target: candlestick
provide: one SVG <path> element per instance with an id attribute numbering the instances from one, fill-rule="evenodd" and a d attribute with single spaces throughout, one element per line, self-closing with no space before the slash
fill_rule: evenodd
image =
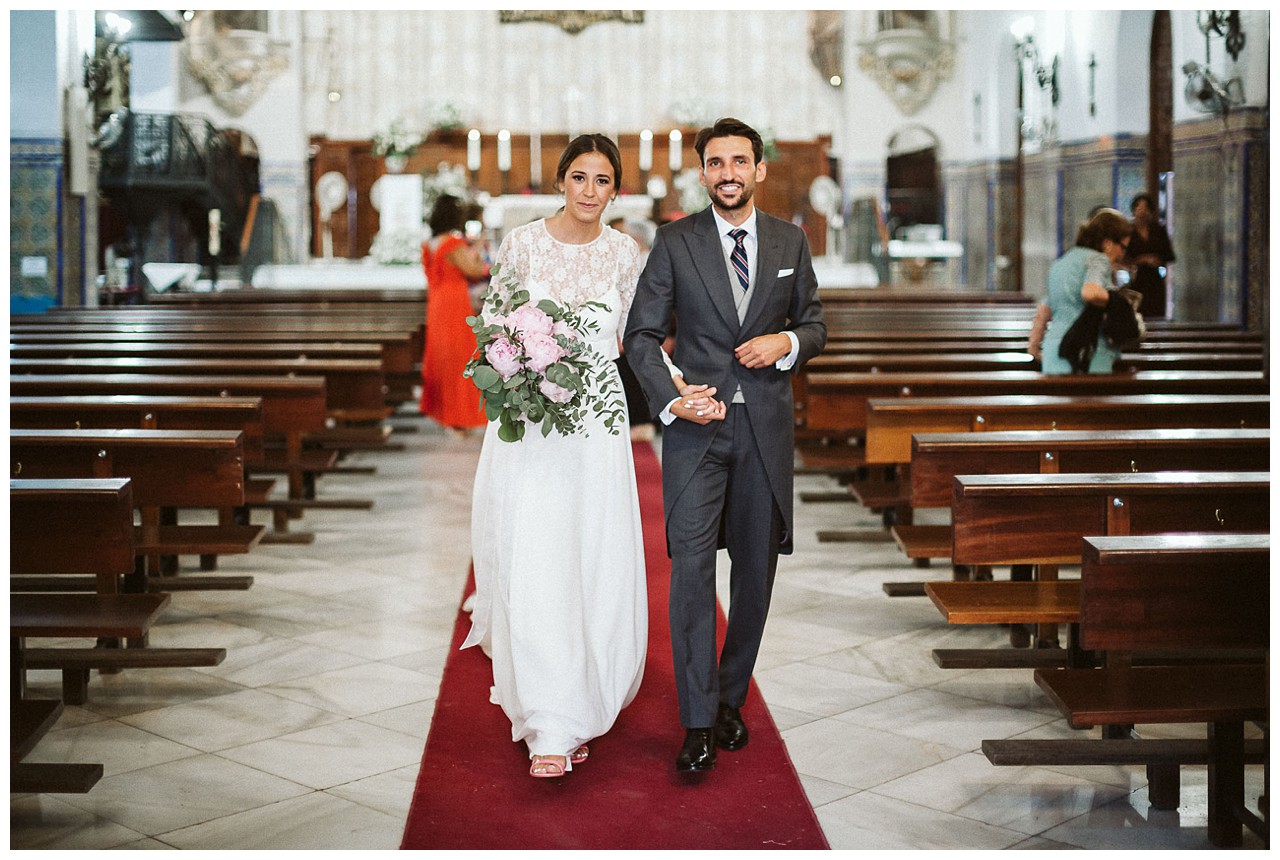
<path id="1" fill-rule="evenodd" d="M 510 131 L 506 129 L 499 130 L 497 141 L 497 157 L 498 169 L 503 172 L 511 170 L 511 156 Z"/>
<path id="2" fill-rule="evenodd" d="M 467 167 L 470 172 L 478 172 L 481 166 L 481 135 L 479 131 L 473 128 L 468 133 L 467 156 Z"/>
<path id="3" fill-rule="evenodd" d="M 540 132 L 536 130 L 530 135 L 530 186 L 536 191 L 541 188 L 542 180 L 541 145 Z"/>
<path id="4" fill-rule="evenodd" d="M 673 174 L 679 172 L 682 166 L 682 132 L 678 129 L 673 129 L 669 135 L 669 165 L 670 169 Z"/>
<path id="5" fill-rule="evenodd" d="M 652 145 L 653 135 L 652 131 L 648 129 L 643 129 L 640 134 L 639 143 L 638 166 L 641 171 L 649 171 L 652 167 Z"/>

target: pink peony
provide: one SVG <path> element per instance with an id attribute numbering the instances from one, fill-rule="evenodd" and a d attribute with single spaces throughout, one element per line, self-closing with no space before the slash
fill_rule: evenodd
<path id="1" fill-rule="evenodd" d="M 532 334 L 550 335 L 553 329 L 554 322 L 551 317 L 533 305 L 527 304 L 517 309 L 507 317 L 506 325 L 520 335 L 521 339 L 527 342 L 527 338 Z"/>
<path id="2" fill-rule="evenodd" d="M 555 322 L 551 334 L 554 336 L 564 336 L 575 340 L 579 338 L 578 332 L 566 322 L 560 320 Z"/>
<path id="3" fill-rule="evenodd" d="M 518 346 L 506 338 L 499 338 L 485 346 L 485 356 L 491 366 L 497 371 L 505 382 L 522 369 L 522 365 L 520 361 L 520 350 Z"/>
<path id="4" fill-rule="evenodd" d="M 561 404 L 569 402 L 573 396 L 573 391 L 564 388 L 555 384 L 544 378 L 539 383 L 539 391 L 552 402 Z"/>
<path id="5" fill-rule="evenodd" d="M 538 373 L 544 372 L 546 368 L 564 356 L 565 351 L 549 334 L 526 334 L 522 340 L 529 368 Z"/>

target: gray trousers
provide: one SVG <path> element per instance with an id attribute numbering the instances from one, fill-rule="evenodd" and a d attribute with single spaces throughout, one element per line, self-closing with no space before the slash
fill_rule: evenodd
<path id="1" fill-rule="evenodd" d="M 719 704 L 740 708 L 746 697 L 768 611 L 784 524 L 781 512 L 775 503 L 751 427 L 747 407 L 731 403 L 708 451 L 671 511 L 668 527 L 672 564 L 669 604 L 672 647 L 681 723 L 686 728 L 712 727 Z M 731 564 L 728 617 L 724 646 L 716 662 L 716 554 L 722 522 Z"/>

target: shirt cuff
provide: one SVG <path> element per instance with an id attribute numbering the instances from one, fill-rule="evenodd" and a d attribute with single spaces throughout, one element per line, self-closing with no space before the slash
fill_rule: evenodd
<path id="1" fill-rule="evenodd" d="M 783 334 L 787 335 L 791 342 L 792 346 L 790 353 L 777 361 L 775 364 L 776 369 L 780 371 L 789 371 L 795 364 L 798 358 L 799 346 L 798 338 L 792 331 L 784 331 Z"/>
<path id="2" fill-rule="evenodd" d="M 662 412 L 658 416 L 664 425 L 671 425 L 677 417 L 671 412 L 671 408 L 681 399 L 678 397 L 672 400 Z"/>

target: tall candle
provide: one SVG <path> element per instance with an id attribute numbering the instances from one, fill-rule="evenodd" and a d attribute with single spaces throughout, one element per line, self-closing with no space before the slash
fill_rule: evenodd
<path id="1" fill-rule="evenodd" d="M 680 171 L 682 164 L 682 135 L 681 131 L 677 129 L 673 129 L 669 135 L 669 167 L 673 174 Z"/>
<path id="2" fill-rule="evenodd" d="M 209 229 L 208 248 L 209 255 L 216 258 L 220 253 L 220 231 L 221 213 L 219 209 L 211 209 L 208 213 L 208 225 Z"/>
<path id="3" fill-rule="evenodd" d="M 469 171 L 478 172 L 481 166 L 481 135 L 479 131 L 473 128 L 468 133 L 467 156 L 467 167 Z"/>
<path id="4" fill-rule="evenodd" d="M 503 172 L 511 170 L 511 154 L 510 133 L 508 129 L 503 129 L 498 133 L 497 144 L 497 159 L 498 169 Z"/>
<path id="5" fill-rule="evenodd" d="M 529 101 L 532 113 L 531 122 L 531 130 L 529 143 L 530 149 L 530 187 L 536 191 L 540 189 L 542 181 L 541 148 L 541 116 L 540 77 L 537 73 L 530 78 L 529 87 L 530 92 Z"/>
<path id="6" fill-rule="evenodd" d="M 640 134 L 639 143 L 638 166 L 641 171 L 649 171 L 652 167 L 652 144 L 653 136 L 652 131 L 648 129 L 643 129 Z"/>

